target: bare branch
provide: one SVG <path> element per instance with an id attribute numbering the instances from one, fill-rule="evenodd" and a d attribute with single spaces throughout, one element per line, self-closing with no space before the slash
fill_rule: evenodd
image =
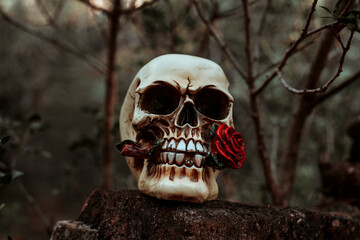
<path id="1" fill-rule="evenodd" d="M 258 34 L 259 38 L 261 36 L 264 29 L 265 24 L 266 20 L 266 17 L 271 4 L 271 0 L 267 0 L 266 3 L 266 4 L 262 13 L 260 23 L 257 34 Z"/>
<path id="2" fill-rule="evenodd" d="M 333 88 L 324 95 L 319 96 L 316 100 L 314 106 L 319 104 L 336 94 L 345 88 L 352 83 L 353 83 L 358 80 L 360 80 L 360 71 L 359 71 L 353 75 L 353 76 L 349 78 L 345 81 L 339 85 L 334 88 Z"/>
<path id="3" fill-rule="evenodd" d="M 247 77 L 246 81 L 249 83 L 253 81 L 254 81 L 253 76 L 253 57 L 251 51 L 251 46 L 250 23 L 250 18 L 249 13 L 248 4 L 247 0 L 242 0 L 243 12 L 244 25 L 245 33 L 245 51 L 247 63 Z"/>
<path id="4" fill-rule="evenodd" d="M 45 228 L 46 231 L 49 236 L 51 235 L 52 229 L 52 228 L 48 220 L 38 204 L 33 197 L 28 191 L 20 180 L 17 180 L 17 186 L 20 191 L 25 198 L 28 203 L 33 209 L 37 215 L 40 219 Z"/>
<path id="5" fill-rule="evenodd" d="M 205 17 L 202 12 L 198 2 L 197 0 L 193 0 L 192 2 L 200 18 L 205 24 L 208 28 L 211 34 L 220 46 L 223 52 L 228 59 L 235 68 L 240 75 L 245 79 L 246 79 L 245 71 L 241 68 L 239 63 L 233 55 L 224 41 L 218 34 L 215 29 L 212 23 L 207 19 Z"/>
<path id="6" fill-rule="evenodd" d="M 306 20 L 306 22 L 301 34 L 302 35 L 304 36 L 307 35 L 310 24 L 312 17 L 313 14 L 315 10 L 318 0 L 314 0 L 312 3 L 312 5 L 309 12 L 308 16 Z"/>
<path id="7" fill-rule="evenodd" d="M 259 25 L 257 32 L 257 36 L 254 42 L 254 51 L 253 49 L 254 55 L 253 53 L 254 59 L 254 72 L 257 72 L 259 56 L 261 42 L 263 39 L 262 37 L 264 28 L 265 26 L 267 14 L 271 4 L 271 0 L 266 0 L 265 6 L 262 12 Z M 257 73 L 256 75 L 261 75 L 261 73 Z M 254 79 L 257 79 L 257 77 L 254 77 Z"/>
<path id="8" fill-rule="evenodd" d="M 92 15 L 95 20 L 96 25 L 99 31 L 100 36 L 105 46 L 107 43 L 107 36 L 105 27 L 101 25 L 101 21 L 100 23 L 99 18 L 93 9 L 91 9 L 91 11 Z"/>
<path id="9" fill-rule="evenodd" d="M 49 25 L 55 29 L 59 35 L 61 34 L 62 40 L 67 43 L 79 52 L 85 53 L 86 52 L 88 56 L 89 56 L 96 60 L 96 61 L 100 61 L 96 53 L 94 53 L 91 49 L 87 49 L 85 48 L 86 44 L 82 43 L 78 44 L 78 38 L 73 36 L 67 31 L 62 29 L 56 22 L 56 18 L 52 17 L 42 0 L 36 0 L 36 2 L 40 11 L 44 16 L 48 24 Z M 61 7 L 61 4 L 58 4 L 56 10 L 55 14 L 58 14 L 58 11 L 60 11 L 59 7 Z M 101 32 L 101 36 L 106 37 L 106 33 L 105 32 Z M 100 64 L 105 66 L 105 65 L 102 61 Z M 91 12 L 94 13 L 94 9 L 91 9 Z"/>
<path id="10" fill-rule="evenodd" d="M 158 0 L 154 0 L 150 2 L 146 2 L 142 5 L 140 7 L 127 9 L 121 9 L 121 14 L 125 15 L 134 13 L 135 12 L 139 11 L 154 4 L 158 2 Z"/>
<path id="11" fill-rule="evenodd" d="M 259 77 L 271 69 L 276 67 L 276 66 L 280 64 L 280 61 L 279 61 L 275 63 L 273 63 L 271 64 L 264 69 L 256 75 L 255 74 L 254 79 L 260 78 Z M 296 53 L 305 49 L 309 46 L 313 44 L 314 42 L 315 41 L 310 41 L 306 43 L 300 47 L 295 50 L 295 54 Z"/>
<path id="12" fill-rule="evenodd" d="M 47 24 L 54 25 L 55 23 L 55 21 L 54 20 L 46 8 L 46 7 L 42 1 L 43 0 L 36 0 L 36 4 L 38 5 L 38 9 L 39 8 L 41 13 L 45 16 L 46 20 L 49 23 Z"/>
<path id="13" fill-rule="evenodd" d="M 325 29 L 331 29 L 338 23 L 337 21 L 333 21 L 333 22 L 326 24 L 318 28 L 312 30 L 308 32 L 305 36 L 306 37 L 308 37 L 321 31 Z"/>
<path id="14" fill-rule="evenodd" d="M 220 9 L 217 8 L 213 10 L 215 10 L 215 14 L 213 16 L 212 20 L 216 20 L 230 17 L 236 14 L 241 10 L 241 6 L 238 6 L 234 7 L 228 10 L 225 10 L 222 12 L 217 11 Z"/>
<path id="15" fill-rule="evenodd" d="M 65 0 L 60 0 L 57 5 L 53 14 L 53 18 L 55 22 L 56 22 L 58 18 L 60 15 L 61 11 L 63 8 L 63 7 Z"/>
<path id="16" fill-rule="evenodd" d="M 102 62 L 100 60 L 96 59 L 89 59 L 84 53 L 76 51 L 70 47 L 64 44 L 53 38 L 49 37 L 38 31 L 32 29 L 24 25 L 13 19 L 9 16 L 0 8 L 0 14 L 4 20 L 13 26 L 23 31 L 44 41 L 49 43 L 62 50 L 80 59 L 84 60 L 84 62 L 93 68 L 100 73 L 103 74 L 105 73 L 105 69 L 103 65 L 98 63 L 98 62 Z M 94 60 L 98 61 L 95 64 Z"/>
<path id="17" fill-rule="evenodd" d="M 254 123 L 256 136 L 257 140 L 257 149 L 262 162 L 267 187 L 272 197 L 274 204 L 278 206 L 283 206 L 285 205 L 278 187 L 276 184 L 272 174 L 270 159 L 267 152 L 263 130 L 261 123 L 259 107 L 257 96 L 251 93 L 250 98 L 251 115 Z M 255 86 L 254 84 L 253 69 L 253 58 L 251 50 L 250 20 L 249 11 L 248 0 L 242 0 L 243 12 L 243 18 L 245 33 L 245 51 L 247 62 L 247 76 L 246 81 L 248 84 L 250 91 L 251 92 Z"/>
<path id="18" fill-rule="evenodd" d="M 300 43 L 310 36 L 323 30 L 334 26 L 338 23 L 337 21 L 330 23 L 309 32 L 308 31 L 309 26 L 318 0 L 314 0 L 310 9 L 304 28 L 303 28 L 302 32 L 298 38 L 291 46 L 286 52 L 283 57 L 278 66 L 276 70 L 272 72 L 272 74 L 267 77 L 263 84 L 257 89 L 252 92 L 257 95 L 258 94 L 265 89 L 265 88 L 277 75 L 277 69 L 281 71 L 284 66 L 286 65 L 287 61 L 293 54 L 297 52 L 296 50 Z"/>
<path id="19" fill-rule="evenodd" d="M 281 71 L 278 67 L 276 70 L 277 74 L 284 88 L 290 92 L 296 94 L 300 95 L 305 94 L 311 94 L 322 93 L 326 91 L 329 87 L 340 75 L 342 71 L 343 65 L 345 58 L 346 54 L 350 48 L 351 42 L 355 31 L 351 31 L 350 34 L 348 41 L 345 47 L 344 44 L 343 46 L 341 39 L 337 38 L 342 47 L 343 51 L 339 61 L 338 69 L 337 70 L 333 77 L 327 81 L 324 85 L 318 88 L 310 89 L 305 89 L 299 90 L 294 88 L 290 86 L 282 76 Z M 333 32 L 336 36 L 339 34 Z"/>
<path id="20" fill-rule="evenodd" d="M 80 2 L 86 5 L 92 9 L 98 11 L 99 11 L 108 16 L 111 13 L 108 10 L 94 5 L 88 0 L 77 0 Z"/>

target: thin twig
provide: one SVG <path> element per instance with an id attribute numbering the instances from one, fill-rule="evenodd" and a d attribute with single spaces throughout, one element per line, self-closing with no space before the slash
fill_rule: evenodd
<path id="1" fill-rule="evenodd" d="M 13 19 L 9 16 L 0 8 L 0 14 L 4 20 L 13 26 L 23 31 L 44 41 L 49 43 L 62 50 L 80 59 L 84 60 L 84 62 L 93 68 L 100 73 L 104 75 L 105 71 L 104 67 L 97 63 L 88 60 L 90 60 L 87 56 L 80 52 L 76 51 L 70 47 L 65 45 L 57 40 L 47 36 L 40 32 L 32 29 L 24 25 Z"/>
<path id="2" fill-rule="evenodd" d="M 56 23 L 52 17 L 49 12 L 46 8 L 46 7 L 42 1 L 43 0 L 36 0 L 36 2 L 38 6 L 38 8 L 40 11 L 45 17 L 47 22 L 51 25 L 55 25 Z"/>
<path id="3" fill-rule="evenodd" d="M 233 55 L 224 41 L 218 34 L 215 29 L 212 23 L 207 19 L 205 17 L 202 12 L 198 2 L 197 0 L 193 0 L 192 2 L 201 20 L 205 23 L 209 30 L 211 34 L 221 48 L 223 52 L 235 68 L 242 78 L 246 79 L 245 71 L 242 69 L 239 63 Z"/>
<path id="4" fill-rule="evenodd" d="M 40 219 L 45 228 L 46 231 L 49 236 L 51 235 L 52 229 L 50 222 L 48 220 L 38 204 L 37 203 L 33 197 L 25 187 L 22 182 L 23 181 L 17 180 L 17 186 L 18 188 L 25 198 L 30 206 L 31 206 L 36 213 Z"/>
<path id="5" fill-rule="evenodd" d="M 271 195 L 273 200 L 273 203 L 278 206 L 283 206 L 285 205 L 278 187 L 276 184 L 272 174 L 270 159 L 267 152 L 263 130 L 261 123 L 259 107 L 257 96 L 253 94 L 250 94 L 250 99 L 251 115 L 254 123 L 256 136 L 257 140 L 257 147 L 262 163 L 266 180 L 266 184 Z M 248 1 L 246 0 L 242 0 L 243 12 L 243 18 L 245 33 L 245 52 L 247 63 L 247 76 L 246 81 L 248 84 L 251 93 L 255 86 L 254 83 L 255 80 L 253 76 L 253 58 L 251 50 L 251 46 L 250 19 Z"/>
<path id="6" fill-rule="evenodd" d="M 119 14 L 125 15 L 132 14 L 143 9 L 152 5 L 158 2 L 160 0 L 154 0 L 150 2 L 145 2 L 144 4 L 139 7 L 135 8 L 123 9 L 119 10 L 122 12 Z"/>
<path id="7" fill-rule="evenodd" d="M 257 32 L 257 36 L 255 40 L 254 49 L 254 72 L 257 72 L 258 67 L 259 63 L 259 55 L 261 42 L 263 38 L 262 39 L 263 31 L 265 26 L 267 14 L 271 4 L 271 0 L 266 0 L 266 3 L 263 11 L 262 12 L 259 25 Z M 257 79 L 257 77 L 254 77 L 254 79 Z M 259 73 L 255 74 L 258 75 L 259 75 Z"/>
<path id="8" fill-rule="evenodd" d="M 110 11 L 106 9 L 93 5 L 89 0 L 76 0 L 86 5 L 94 10 L 99 11 L 108 16 L 109 14 L 110 16 Z"/>
<path id="9" fill-rule="evenodd" d="M 228 10 L 225 10 L 221 12 L 217 11 L 219 10 L 219 8 L 213 9 L 215 10 L 215 14 L 213 16 L 213 20 L 217 20 L 230 17 L 237 14 L 241 9 L 241 6 L 237 6 Z"/>
<path id="10" fill-rule="evenodd" d="M 107 39 L 106 30 L 101 24 L 97 15 L 93 9 L 91 9 L 91 12 L 95 20 L 96 25 L 99 30 L 100 37 L 102 38 L 104 44 L 105 46 L 108 40 Z"/>
<path id="11" fill-rule="evenodd" d="M 342 71 L 343 65 L 345 58 L 346 54 L 350 48 L 351 43 L 354 33 L 353 29 L 350 33 L 350 35 L 347 43 L 346 46 L 343 45 L 340 39 L 337 38 L 341 45 L 343 51 L 339 61 L 338 69 L 337 70 L 333 77 L 327 81 L 324 85 L 318 88 L 310 89 L 305 89 L 299 90 L 294 88 L 290 86 L 282 76 L 281 71 L 278 67 L 276 70 L 277 74 L 284 88 L 290 92 L 296 94 L 300 95 L 305 94 L 311 94 L 322 93 L 326 91 L 329 87 L 340 75 Z M 337 35 L 336 33 L 333 34 Z"/>
<path id="12" fill-rule="evenodd" d="M 243 16 L 245 35 L 245 52 L 247 64 L 247 77 L 246 79 L 248 83 L 254 80 L 253 77 L 253 58 L 251 50 L 251 44 L 250 25 L 250 19 L 248 5 L 247 0 L 242 0 L 243 12 Z"/>
<path id="13" fill-rule="evenodd" d="M 262 13 L 260 22 L 259 27 L 257 33 L 258 37 L 262 36 L 263 31 L 265 26 L 267 14 L 269 9 L 271 5 L 271 0 L 266 0 L 266 3 L 264 9 Z"/>
<path id="14" fill-rule="evenodd" d="M 62 0 L 58 1 L 58 3 L 53 14 L 53 18 L 55 22 L 56 22 L 60 15 L 61 11 L 63 8 L 63 7 L 65 0 Z"/>
<path id="15" fill-rule="evenodd" d="M 312 35 L 321 31 L 325 29 L 330 29 L 335 26 L 338 22 L 333 22 L 328 24 L 327 24 L 320 27 L 312 31 L 308 32 L 308 34 L 301 36 L 296 40 L 286 52 L 279 64 L 277 68 L 278 69 L 282 70 L 282 69 L 286 64 L 288 59 L 293 55 L 301 50 L 297 48 L 299 44 Z M 265 89 L 265 88 L 277 75 L 277 70 L 276 70 L 272 72 L 272 74 L 268 76 L 262 85 L 258 87 L 259 88 L 254 91 L 255 94 L 258 94 Z"/>
<path id="16" fill-rule="evenodd" d="M 262 75 L 267 72 L 271 69 L 275 68 L 276 66 L 280 64 L 280 61 L 279 61 L 275 63 L 273 63 L 271 64 L 264 69 L 260 72 L 255 75 L 254 78 L 255 79 L 259 78 Z M 299 52 L 305 49 L 309 46 L 313 44 L 314 42 L 315 41 L 310 41 L 306 43 L 300 47 L 296 48 L 295 53 Z"/>
<path id="17" fill-rule="evenodd" d="M 312 3 L 312 5 L 308 14 L 308 16 L 306 20 L 306 22 L 301 34 L 303 36 L 307 35 L 309 27 L 311 22 L 312 16 L 315 11 L 315 10 L 318 0 L 314 0 Z"/>
<path id="18" fill-rule="evenodd" d="M 353 83 L 356 81 L 360 80 L 360 71 L 359 71 L 353 75 L 353 76 L 349 78 L 345 81 L 334 88 L 333 88 L 330 90 L 324 95 L 319 96 L 315 101 L 315 102 L 314 106 L 319 104 L 336 94 L 345 88 L 352 83 Z"/>
<path id="19" fill-rule="evenodd" d="M 38 31 L 31 29 L 28 27 L 16 21 L 10 17 L 0 8 L 0 14 L 6 22 L 7 22 L 13 26 L 31 35 L 51 44 L 68 53 L 80 59 L 84 60 L 85 64 L 86 63 L 100 73 L 103 74 L 105 73 L 105 69 L 101 66 L 92 62 L 90 62 L 87 56 L 82 53 L 76 51 L 68 46 L 65 45 L 61 43 L 55 39 L 49 37 Z"/>
<path id="20" fill-rule="evenodd" d="M 338 22 L 339 21 L 334 21 L 327 24 L 322 25 L 324 26 L 319 27 L 308 32 L 304 37 L 308 37 L 321 31 L 325 29 L 332 29 Z"/>
<path id="21" fill-rule="evenodd" d="M 86 53 L 89 57 L 93 58 L 94 61 L 99 62 L 99 64 L 104 66 L 105 68 L 105 65 L 100 59 L 95 52 L 94 52 L 90 49 L 85 49 L 87 48 L 83 47 L 87 45 L 80 42 L 80 44 L 77 43 L 79 39 L 79 38 L 73 36 L 66 31 L 65 31 L 57 24 L 55 20 L 50 14 L 46 7 L 42 1 L 43 0 L 36 0 L 37 4 L 40 11 L 44 16 L 48 24 L 49 25 L 55 29 L 59 35 L 62 34 L 61 37 L 62 41 L 67 43 L 70 47 L 71 46 L 79 52 Z"/>
<path id="22" fill-rule="evenodd" d="M 277 75 L 277 69 L 281 71 L 284 66 L 286 65 L 287 61 L 293 54 L 297 52 L 296 50 L 299 44 L 307 38 L 314 34 L 319 32 L 325 29 L 335 26 L 336 23 L 337 25 L 337 21 L 330 23 L 316 29 L 309 32 L 308 31 L 310 25 L 311 19 L 315 10 L 316 5 L 318 0 L 314 0 L 311 7 L 304 27 L 302 31 L 302 32 L 298 38 L 291 46 L 286 52 L 283 57 L 278 66 L 276 70 L 271 73 L 266 79 L 253 93 L 257 95 L 266 88 L 266 87 Z"/>

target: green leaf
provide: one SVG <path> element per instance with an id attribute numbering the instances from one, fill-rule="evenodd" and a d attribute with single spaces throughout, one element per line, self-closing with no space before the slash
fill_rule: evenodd
<path id="1" fill-rule="evenodd" d="M 0 211 L 5 207 L 5 203 L 1 203 L 3 204 L 0 204 Z"/>
<path id="2" fill-rule="evenodd" d="M 360 15 L 360 10 L 352 10 L 343 15 L 345 16 L 352 15 L 356 16 Z"/>
<path id="3" fill-rule="evenodd" d="M 11 181 L 20 177 L 24 174 L 23 172 L 16 170 L 14 170 L 10 173 L 6 173 L 0 172 L 0 187 L 4 185 L 9 184 Z"/>
<path id="4" fill-rule="evenodd" d="M 25 173 L 22 172 L 17 170 L 13 170 L 11 174 L 12 178 L 12 180 L 13 180 L 20 177 Z"/>
<path id="5" fill-rule="evenodd" d="M 9 141 L 10 137 L 11 136 L 6 136 L 0 139 L 0 146 L 4 145 L 5 144 Z"/>
<path id="6" fill-rule="evenodd" d="M 328 8 L 324 6 L 319 6 L 324 9 L 330 14 L 333 16 L 333 14 Z"/>
<path id="7" fill-rule="evenodd" d="M 156 139 L 151 149 L 148 154 L 150 156 L 152 156 L 158 149 L 158 148 L 162 146 L 163 139 Z"/>
<path id="8" fill-rule="evenodd" d="M 357 17 L 353 15 L 349 15 L 349 16 L 340 17 L 338 18 L 340 22 L 357 22 Z"/>
<path id="9" fill-rule="evenodd" d="M 212 153 L 210 153 L 210 154 L 206 159 L 205 164 L 208 166 L 213 167 L 219 170 L 221 170 L 225 168 L 225 164 L 224 163 L 220 161 L 218 157 Z"/>
<path id="10" fill-rule="evenodd" d="M 338 1 L 335 6 L 335 8 L 333 12 L 334 15 L 336 15 L 340 13 L 340 6 L 343 1 L 344 0 L 338 0 Z"/>
<path id="11" fill-rule="evenodd" d="M 210 136 L 210 139 L 212 139 L 216 136 L 216 132 L 219 126 L 218 124 L 213 124 L 213 125 L 210 130 L 210 134 L 209 132 Z"/>

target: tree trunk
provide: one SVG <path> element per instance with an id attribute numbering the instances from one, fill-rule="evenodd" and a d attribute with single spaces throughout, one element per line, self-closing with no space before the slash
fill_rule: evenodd
<path id="1" fill-rule="evenodd" d="M 284 198 L 287 199 L 290 197 L 295 175 L 298 158 L 299 147 L 307 118 L 309 117 L 315 104 L 316 96 L 312 94 L 305 94 L 300 97 L 299 103 L 291 122 L 290 126 L 281 168 L 280 173 L 280 184 Z M 315 56 L 306 80 L 305 88 L 317 88 L 321 74 L 327 62 L 329 53 L 333 45 L 335 39 L 332 32 L 328 31 L 323 34 L 323 36 L 319 44 L 320 46 Z"/>
<path id="2" fill-rule="evenodd" d="M 111 190 L 112 178 L 112 164 L 113 138 L 111 133 L 113 125 L 115 103 L 117 86 L 116 81 L 114 69 L 115 69 L 115 63 L 117 48 L 117 37 L 119 29 L 120 5 L 120 0 L 116 0 L 112 11 L 109 17 L 109 27 L 108 50 L 107 70 L 106 79 L 106 86 L 105 109 L 105 124 L 104 128 L 103 151 L 103 188 L 107 190 Z"/>

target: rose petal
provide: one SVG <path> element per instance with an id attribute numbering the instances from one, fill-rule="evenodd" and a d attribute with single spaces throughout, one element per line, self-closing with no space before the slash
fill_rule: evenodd
<path id="1" fill-rule="evenodd" d="M 215 136 L 212 141 L 211 148 L 211 152 L 215 155 L 219 154 L 218 153 L 216 145 L 215 146 L 214 142 L 219 141 L 219 137 L 217 136 Z"/>
<path id="2" fill-rule="evenodd" d="M 217 128 L 215 137 L 212 140 L 211 150 L 212 154 L 216 155 L 220 161 L 224 163 L 226 167 L 233 168 L 240 168 L 245 160 L 244 143 L 241 134 L 235 131 L 234 127 L 230 127 L 225 124 L 222 124 Z"/>
<path id="3" fill-rule="evenodd" d="M 229 140 L 235 132 L 235 129 L 233 127 L 229 127 L 225 129 L 224 132 L 225 135 Z"/>
<path id="4" fill-rule="evenodd" d="M 216 135 L 220 137 L 221 138 L 222 137 L 222 133 L 224 130 L 225 128 L 226 130 L 227 125 L 225 124 L 223 124 L 219 126 L 216 132 Z"/>
<path id="5" fill-rule="evenodd" d="M 239 142 L 238 139 L 233 138 L 232 137 L 230 142 L 234 150 L 235 151 L 237 152 L 242 150 L 240 149 L 243 147 L 239 146 Z"/>
<path id="6" fill-rule="evenodd" d="M 230 165 L 235 165 L 235 164 L 231 157 L 227 155 L 225 150 L 224 150 L 219 142 L 215 142 L 215 144 L 217 147 L 219 154 L 217 155 L 224 164 L 228 167 Z"/>
<path id="7" fill-rule="evenodd" d="M 233 134 L 232 139 L 231 139 L 233 144 L 236 148 L 241 149 L 243 145 L 243 141 L 242 136 L 240 133 L 237 132 Z"/>

